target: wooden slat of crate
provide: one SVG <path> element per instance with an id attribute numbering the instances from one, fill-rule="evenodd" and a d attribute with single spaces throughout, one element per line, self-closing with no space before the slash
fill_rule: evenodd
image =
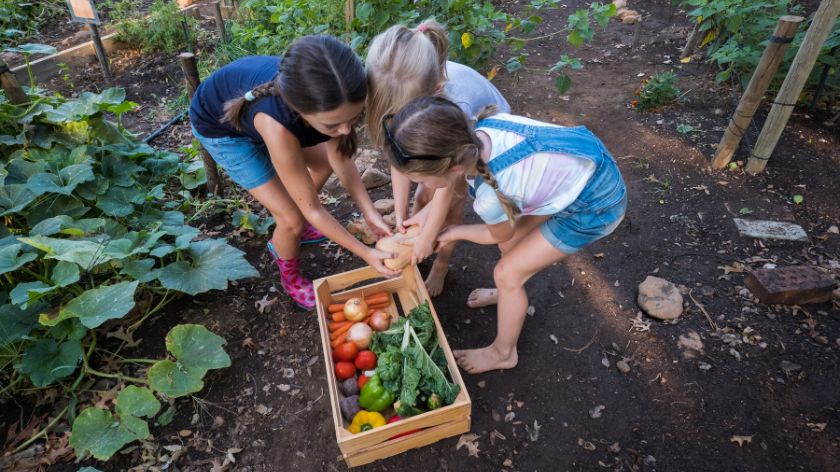
<path id="1" fill-rule="evenodd" d="M 427 445 L 447 437 L 469 431 L 471 418 L 471 402 L 453 355 L 441 327 L 439 319 L 417 268 L 413 266 L 406 269 L 399 277 L 347 289 L 362 282 L 381 277 L 376 271 L 368 267 L 316 280 L 314 284 L 318 301 L 317 306 L 334 425 L 338 444 L 348 466 L 352 467 L 395 455 L 410 449 Z M 429 301 L 430 311 L 435 321 L 439 343 L 445 355 L 453 382 L 460 386 L 460 392 L 453 404 L 362 433 L 353 435 L 346 430 L 340 411 L 337 383 L 333 371 L 329 333 L 327 324 L 328 304 L 341 302 L 355 296 L 362 296 L 382 291 L 396 293 L 397 302 L 406 314 L 413 308 L 425 301 Z M 389 439 L 395 435 L 420 428 L 426 428 L 403 438 Z M 397 315 L 397 311 L 393 305 L 387 309 L 394 319 Z"/>

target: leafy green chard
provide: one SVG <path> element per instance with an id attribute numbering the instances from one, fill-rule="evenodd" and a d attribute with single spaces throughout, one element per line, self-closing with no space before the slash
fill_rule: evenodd
<path id="1" fill-rule="evenodd" d="M 129 335 L 147 319 L 181 294 L 193 295 L 227 287 L 230 281 L 259 275 L 240 251 L 222 239 L 200 238 L 202 232 L 188 224 L 185 199 L 192 197 L 184 182 L 201 182 L 200 166 L 192 161 L 183 162 L 175 153 L 156 151 L 104 117 L 110 112 L 118 117 L 137 105 L 125 100 L 125 91 L 114 87 L 98 94 L 83 92 L 77 99 L 31 94 L 29 103 L 13 105 L 0 96 L 0 167 L 0 216 L 4 217 L 0 241 L 0 394 L 12 394 L 23 388 L 57 385 L 65 395 L 77 397 L 79 385 L 88 385 L 95 377 L 130 385 L 119 395 L 115 412 L 91 407 L 77 414 L 74 400 L 58 417 L 66 415 L 72 423 L 74 448 L 80 458 L 87 452 L 99 459 L 107 459 L 126 443 L 149 436 L 145 418 L 153 418 L 159 408 L 155 395 L 173 398 L 201 391 L 206 372 L 231 365 L 222 347 L 225 340 L 196 325 L 179 325 L 170 332 L 165 343 L 173 358 L 139 360 L 152 365 L 146 378 L 130 377 L 124 369 L 132 363 L 121 363 L 105 372 L 93 362 L 113 355 L 96 342 L 114 328 L 108 323 L 124 318 L 123 335 Z"/>
<path id="2" fill-rule="evenodd" d="M 378 357 L 376 371 L 386 389 L 399 396 L 394 408 L 401 417 L 413 416 L 424 411 L 453 403 L 461 388 L 447 379 L 448 366 L 438 343 L 435 324 L 428 303 L 424 303 L 411 310 L 407 317 L 400 317 L 388 330 L 374 334 L 371 347 Z"/>

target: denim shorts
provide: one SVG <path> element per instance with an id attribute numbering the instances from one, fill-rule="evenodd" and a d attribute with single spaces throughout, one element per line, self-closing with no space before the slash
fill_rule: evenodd
<path id="1" fill-rule="evenodd" d="M 231 179 L 246 190 L 250 190 L 266 183 L 277 175 L 266 147 L 263 143 L 258 143 L 247 137 L 227 137 L 209 138 L 203 136 L 192 127 L 192 133 L 218 165 L 222 167 Z"/>
<path id="2" fill-rule="evenodd" d="M 541 225 L 540 229 L 542 234 L 550 244 L 564 253 L 569 254 L 574 254 L 593 242 L 610 234 L 617 228 L 623 219 L 627 205 L 626 189 L 620 181 L 604 199 L 593 205 L 580 198 L 563 210 L 553 215 Z"/>

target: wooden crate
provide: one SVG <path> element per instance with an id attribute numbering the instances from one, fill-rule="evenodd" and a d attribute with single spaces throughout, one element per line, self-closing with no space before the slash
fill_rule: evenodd
<path id="1" fill-rule="evenodd" d="M 392 456 L 414 448 L 425 446 L 445 438 L 469 432 L 471 423 L 471 401 L 419 271 L 414 265 L 404 270 L 400 277 L 384 280 L 380 274 L 370 267 L 363 268 L 315 280 L 314 287 L 317 299 L 317 309 L 334 425 L 338 445 L 348 467 L 354 467 Z M 351 434 L 347 429 L 348 423 L 343 419 L 339 406 L 339 395 L 334 370 L 328 325 L 328 304 L 343 302 L 352 297 L 363 296 L 382 291 L 391 292 L 395 300 L 387 310 L 395 320 L 398 315 L 397 304 L 402 308 L 404 314 L 425 301 L 429 301 L 430 311 L 436 322 L 438 341 L 446 357 L 452 381 L 460 386 L 460 392 L 453 404 L 358 434 Z M 391 440 L 393 436 L 419 428 L 423 430 Z"/>

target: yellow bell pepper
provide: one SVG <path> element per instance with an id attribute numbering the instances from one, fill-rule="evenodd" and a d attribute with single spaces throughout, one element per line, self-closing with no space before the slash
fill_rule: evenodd
<path id="1" fill-rule="evenodd" d="M 362 410 L 355 415 L 348 429 L 351 433 L 355 434 L 367 431 L 371 429 L 385 425 L 387 420 L 379 413 Z"/>

